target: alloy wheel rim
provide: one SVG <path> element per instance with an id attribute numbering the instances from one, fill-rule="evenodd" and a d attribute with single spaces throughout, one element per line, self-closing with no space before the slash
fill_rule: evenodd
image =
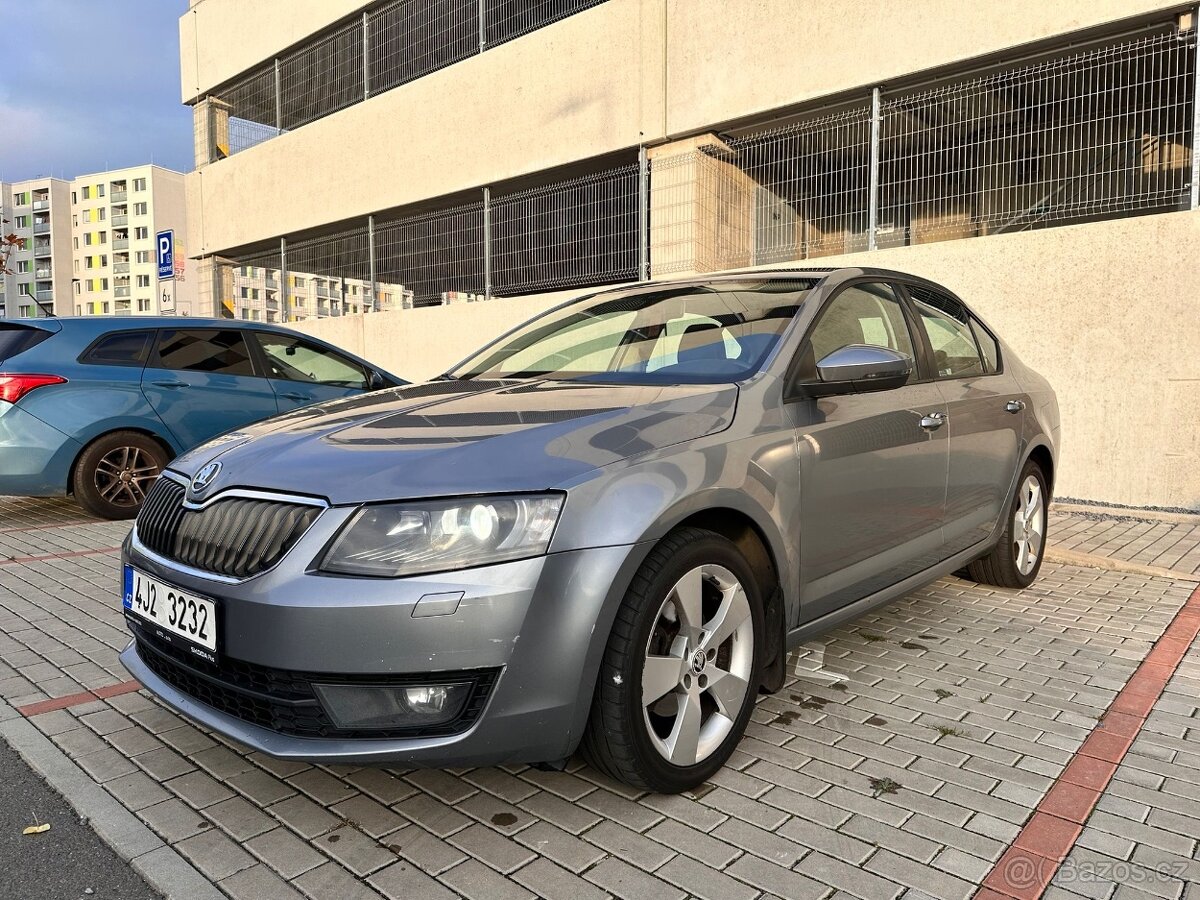
<path id="1" fill-rule="evenodd" d="M 1013 515 L 1012 537 L 1015 565 L 1021 575 L 1028 576 L 1034 569 L 1041 554 L 1045 531 L 1045 506 L 1040 482 L 1035 476 L 1029 475 L 1022 484 L 1018 496 L 1018 503 Z"/>
<path id="2" fill-rule="evenodd" d="M 150 486 L 160 473 L 160 467 L 147 452 L 137 447 L 125 446 L 113 449 L 97 463 L 94 475 L 95 486 L 102 499 L 118 507 L 133 508 L 141 505 Z"/>
<path id="3" fill-rule="evenodd" d="M 747 701 L 753 662 L 753 622 L 748 598 L 739 580 L 727 569 L 718 565 L 703 565 L 688 572 L 672 587 L 660 607 L 647 642 L 642 674 L 641 701 L 644 722 L 653 747 L 667 762 L 680 767 L 694 766 L 712 755 L 727 738 Z"/>

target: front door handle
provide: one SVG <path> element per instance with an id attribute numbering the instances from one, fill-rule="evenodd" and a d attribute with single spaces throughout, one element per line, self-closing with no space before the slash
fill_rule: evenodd
<path id="1" fill-rule="evenodd" d="M 928 431 L 933 431 L 943 426 L 947 420 L 946 414 L 941 412 L 933 412 L 923 417 L 920 421 L 920 427 Z"/>
<path id="2" fill-rule="evenodd" d="M 1026 405 L 1022 400 L 1011 400 L 1006 403 L 1005 408 L 1006 411 L 1013 414 L 1019 413 L 1025 409 Z"/>
<path id="3" fill-rule="evenodd" d="M 155 381 L 151 383 L 155 386 L 165 388 L 185 388 L 189 386 L 188 383 L 179 381 Z"/>
<path id="4" fill-rule="evenodd" d="M 298 393 L 284 393 L 279 395 L 285 399 L 299 401 L 315 401 L 315 397 Z"/>

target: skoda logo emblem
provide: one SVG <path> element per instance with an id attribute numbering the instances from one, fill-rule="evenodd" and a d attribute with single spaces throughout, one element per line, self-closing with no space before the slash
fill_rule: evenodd
<path id="1" fill-rule="evenodd" d="M 692 674 L 698 676 L 704 671 L 706 663 L 706 658 L 703 650 L 696 650 L 690 662 L 690 667 Z"/>
<path id="2" fill-rule="evenodd" d="M 194 494 L 202 493 L 216 478 L 222 467 L 222 462 L 210 462 L 201 468 L 194 477 L 191 483 L 191 488 Z"/>

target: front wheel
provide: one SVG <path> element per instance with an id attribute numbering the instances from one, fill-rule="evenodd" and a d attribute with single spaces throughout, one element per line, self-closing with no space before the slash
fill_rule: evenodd
<path id="1" fill-rule="evenodd" d="M 77 460 L 73 476 L 73 490 L 77 501 L 89 512 L 102 518 L 114 520 L 132 518 L 137 514 L 150 487 L 168 463 L 169 458 L 163 447 L 151 437 L 135 431 L 117 431 L 101 436 L 87 446 Z"/>
<path id="2" fill-rule="evenodd" d="M 687 527 L 671 533 L 648 555 L 621 604 L 601 665 L 592 711 L 582 748 L 591 763 L 609 775 L 637 787 L 669 794 L 702 784 L 726 762 L 745 730 L 756 698 L 763 622 L 760 592 L 750 566 L 731 542 L 712 532 Z"/>
<path id="3" fill-rule="evenodd" d="M 1000 541 L 988 555 L 969 564 L 967 571 L 971 579 L 981 583 L 1010 588 L 1025 588 L 1036 579 L 1043 561 L 1046 537 L 1049 494 L 1044 473 L 1037 463 L 1030 459 L 1024 466 L 1019 477 L 1018 486 Z"/>

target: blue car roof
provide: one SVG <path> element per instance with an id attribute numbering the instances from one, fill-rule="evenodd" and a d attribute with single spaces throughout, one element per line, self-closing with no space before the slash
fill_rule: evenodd
<path id="1" fill-rule="evenodd" d="M 0 320 L 54 332 L 61 330 L 103 332 L 151 328 L 194 327 L 214 327 L 271 331 L 296 332 L 283 326 L 266 323 L 234 319 L 211 317 L 145 315 L 141 316 L 78 316 L 19 318 Z"/>

